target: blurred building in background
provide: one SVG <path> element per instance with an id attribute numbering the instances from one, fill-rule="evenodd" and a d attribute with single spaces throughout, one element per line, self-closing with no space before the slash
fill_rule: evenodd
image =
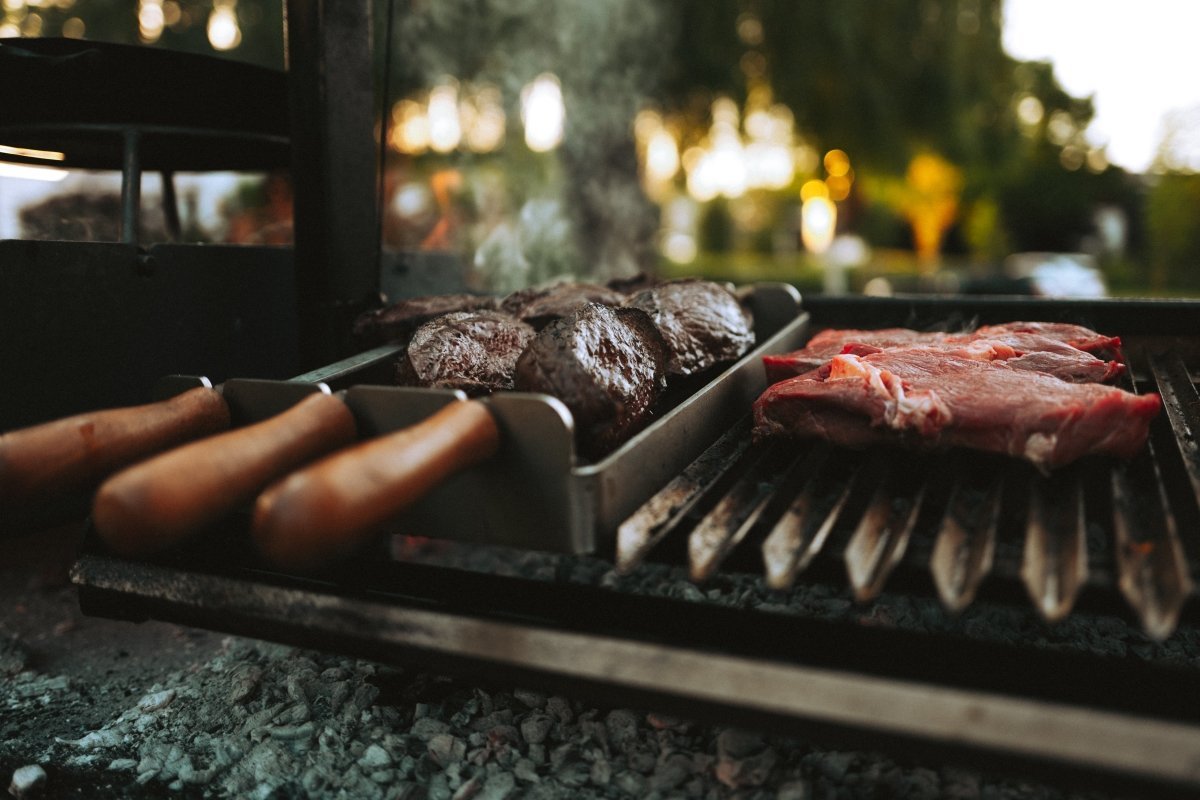
<path id="1" fill-rule="evenodd" d="M 503 291 L 562 275 L 700 274 L 737 281 L 784 279 L 808 291 L 953 291 L 1149 294 L 1200 294 L 1198 110 L 1180 109 L 1164 121 L 1161 147 L 1151 169 L 1138 175 L 1110 162 L 1104 146 L 1087 137 L 1094 101 L 1064 91 L 1050 63 L 1021 61 L 1004 51 L 1005 6 L 1001 0 L 805 0 L 656 0 L 566 0 L 549 4 L 518 0 L 440 0 L 436 3 L 380 2 L 374 7 L 385 252 L 438 254 L 470 289 Z M 0 35 L 82 37 L 212 53 L 277 68 L 283 67 L 282 4 L 276 0 L 13 0 L 3 5 Z M 196 241 L 289 242 L 290 206 L 285 176 L 224 176 L 184 184 L 185 227 Z M 61 181 L 52 192 L 30 190 L 30 174 L 0 173 L 0 237 L 111 237 L 105 226 L 63 223 L 93 205 L 103 217 L 103 176 L 36 175 Z"/>

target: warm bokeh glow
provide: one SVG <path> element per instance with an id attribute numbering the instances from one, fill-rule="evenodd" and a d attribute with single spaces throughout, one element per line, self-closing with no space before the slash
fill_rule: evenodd
<path id="1" fill-rule="evenodd" d="M 814 254 L 821 255 L 827 251 L 833 240 L 836 228 L 837 212 L 836 204 L 826 197 L 815 196 L 804 201 L 801 210 L 801 237 L 806 249 Z"/>
<path id="2" fill-rule="evenodd" d="M 242 37 L 236 14 L 234 3 L 225 4 L 218 1 L 208 19 L 207 28 L 208 39 L 213 48 L 219 51 L 226 51 L 236 48 L 240 43 Z"/>
<path id="3" fill-rule="evenodd" d="M 523 88 L 521 95 L 522 118 L 525 128 L 525 140 L 528 147 L 535 152 L 547 152 L 557 147 L 561 142 L 564 134 L 565 112 L 561 87 L 557 77 L 549 73 L 544 73 Z"/>
<path id="4" fill-rule="evenodd" d="M 813 198 L 829 198 L 829 193 L 828 188 L 825 182 L 821 180 L 814 179 L 806 182 L 802 185 L 800 192 L 801 201 L 806 201 Z"/>
<path id="5" fill-rule="evenodd" d="M 0 145 L 0 154 L 4 154 L 36 159 L 61 162 L 65 160 L 65 154 L 61 152 L 10 146 L 4 145 Z"/>
<path id="6" fill-rule="evenodd" d="M 428 119 L 429 145 L 435 152 L 448 153 L 457 148 L 462 138 L 462 128 L 459 117 L 458 87 L 456 82 L 448 81 L 431 89 L 428 106 Z"/>
<path id="7" fill-rule="evenodd" d="M 478 89 L 470 99 L 465 99 L 459 104 L 466 146 L 474 152 L 483 153 L 495 151 L 505 142 L 506 115 L 502 104 L 500 91 L 496 86 L 484 85 Z"/>
<path id="8" fill-rule="evenodd" d="M 834 149 L 827 152 L 824 157 L 823 162 L 826 170 L 829 175 L 835 177 L 841 177 L 847 175 L 850 169 L 850 160 L 847 154 L 841 149 Z"/>
<path id="9" fill-rule="evenodd" d="M 138 10 L 138 19 L 139 35 L 142 41 L 149 43 L 157 42 L 160 38 L 165 24 L 165 19 L 161 0 L 140 0 Z"/>

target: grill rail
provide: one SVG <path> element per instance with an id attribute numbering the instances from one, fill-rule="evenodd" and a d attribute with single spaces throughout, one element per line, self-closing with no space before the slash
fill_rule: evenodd
<path id="1" fill-rule="evenodd" d="M 1200 549 L 1200 531 L 1195 527 L 1200 491 L 1200 398 L 1183 358 L 1171 352 L 1148 353 L 1135 342 L 1131 345 L 1132 391 L 1158 391 L 1165 407 L 1143 452 L 1127 464 L 1093 457 L 1044 476 L 1029 466 L 989 455 L 955 452 L 942 458 L 879 447 L 862 453 L 837 453 L 824 443 L 780 442 L 748 446 L 750 420 L 744 419 L 707 453 L 630 518 L 618 532 L 617 565 L 627 573 L 645 559 L 670 561 L 670 538 L 686 538 L 689 573 L 699 583 L 711 578 L 735 552 L 757 545 L 765 578 L 771 587 L 786 589 L 819 556 L 840 561 L 856 601 L 866 602 L 877 596 L 900 564 L 929 573 L 929 582 L 948 611 L 962 611 L 990 577 L 1020 580 L 1039 615 L 1051 623 L 1067 617 L 1084 588 L 1119 591 L 1151 637 L 1160 641 L 1171 635 L 1193 590 L 1196 561 L 1185 558 L 1179 519 L 1195 553 Z M 998 540 L 1009 550 L 1008 557 L 997 558 Z"/>

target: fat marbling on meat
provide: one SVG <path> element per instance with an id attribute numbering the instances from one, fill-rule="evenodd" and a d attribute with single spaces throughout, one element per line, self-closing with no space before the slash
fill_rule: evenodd
<path id="1" fill-rule="evenodd" d="M 769 382 L 774 382 L 806 373 L 818 368 L 838 354 L 865 355 L 894 347 L 919 345 L 978 360 L 1003 361 L 1013 368 L 1049 374 L 1066 381 L 1083 383 L 1112 381 L 1124 373 L 1119 338 L 1104 336 L 1081 326 L 1059 323 L 1019 322 L 982 327 L 972 332 L 957 333 L 923 332 L 902 328 L 872 330 L 828 329 L 816 334 L 804 348 L 790 353 L 766 356 L 763 361 Z"/>

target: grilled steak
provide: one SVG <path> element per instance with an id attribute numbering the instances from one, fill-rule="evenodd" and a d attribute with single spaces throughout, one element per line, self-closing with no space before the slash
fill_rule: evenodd
<path id="1" fill-rule="evenodd" d="M 754 411 L 756 439 L 774 436 L 815 437 L 858 448 L 878 442 L 893 442 L 921 448 L 960 446 L 1020 456 L 1045 469 L 1061 466 L 1089 453 L 1129 457 L 1144 445 L 1150 422 L 1162 407 L 1158 395 L 1135 395 L 1116 388 L 1089 383 L 1071 383 L 1038 372 L 1016 369 L 1003 361 L 977 360 L 933 346 L 906 346 L 882 350 L 867 355 L 839 354 L 817 370 L 773 384 L 756 400 Z"/>
<path id="2" fill-rule="evenodd" d="M 579 452 L 589 459 L 599 458 L 650 422 L 653 404 L 665 387 L 667 348 L 662 336 L 645 311 L 627 308 L 616 309 L 596 303 L 586 303 L 567 316 L 549 323 L 532 341 L 517 362 L 515 384 L 517 390 L 550 394 L 563 402 L 573 414 Z"/>
<path id="3" fill-rule="evenodd" d="M 627 301 L 626 306 L 644 310 L 662 333 L 669 350 L 667 369 L 670 376 L 685 376 L 697 373 L 723 362 L 736 360 L 754 345 L 754 337 L 749 316 L 732 292 L 721 284 L 695 279 L 682 279 L 662 283 L 637 293 Z"/>
<path id="4" fill-rule="evenodd" d="M 838 354 L 866 355 L 893 347 L 918 345 L 943 350 L 969 358 L 1004 361 L 1012 368 L 1045 373 L 1070 382 L 1107 382 L 1124 373 L 1124 366 L 1120 362 L 1120 339 L 1113 337 L 1106 337 L 1079 326 L 1053 323 L 1021 323 L 982 327 L 971 333 L 920 332 L 899 328 L 876 330 L 847 330 L 831 329 L 820 332 L 801 350 L 786 354 L 764 357 L 764 367 L 771 382 L 807 373 L 818 368 Z M 1097 354 L 1117 360 L 1106 361 Z"/>
<path id="5" fill-rule="evenodd" d="M 613 306 L 621 305 L 626 297 L 622 292 L 601 285 L 573 282 L 561 282 L 519 290 L 500 301 L 500 309 L 519 318 L 540 329 L 553 320 L 566 316 L 584 303 L 592 302 Z"/>
<path id="6" fill-rule="evenodd" d="M 518 358 L 535 335 L 534 328 L 514 317 L 498 311 L 483 310 L 445 314 L 421 325 L 413 335 L 405 354 L 397 365 L 397 382 L 402 385 L 438 388 L 461 389 L 469 395 L 476 396 L 513 388 L 515 368 Z"/>
<path id="7" fill-rule="evenodd" d="M 354 339 L 366 348 L 390 342 L 406 342 L 423 323 L 450 312 L 495 309 L 499 303 L 495 297 L 464 294 L 448 294 L 405 299 L 381 309 L 365 312 L 356 319 L 353 328 Z"/>

